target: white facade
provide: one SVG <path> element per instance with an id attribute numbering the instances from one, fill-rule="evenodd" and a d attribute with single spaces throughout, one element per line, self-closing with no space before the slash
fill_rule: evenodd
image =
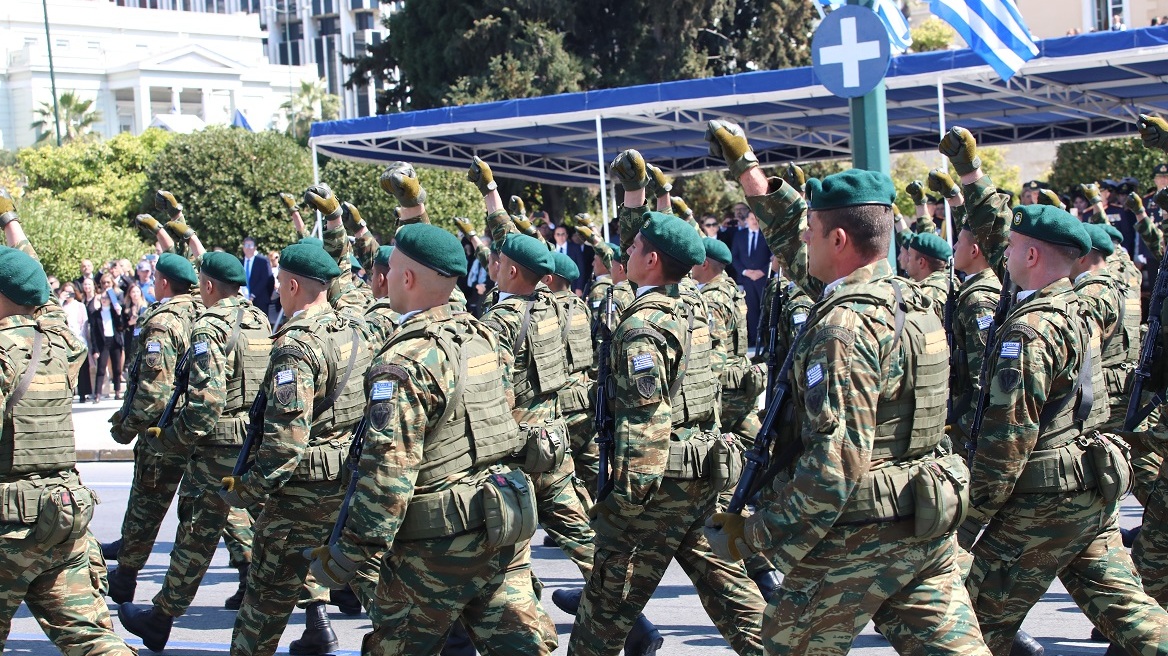
<path id="1" fill-rule="evenodd" d="M 92 99 L 102 118 L 93 131 L 107 138 L 125 131 L 141 133 L 157 115 L 174 113 L 197 116 L 208 124 L 230 123 L 236 109 L 240 110 L 254 129 L 281 128 L 287 123 L 279 108 L 304 81 L 318 79 L 314 66 L 281 66 L 268 63 L 264 37 L 257 14 L 166 10 L 119 6 L 108 0 L 47 0 L 57 94 L 72 90 L 82 98 Z M 52 103 L 48 53 L 41 0 L 3 0 L 0 4 L 0 148 L 13 149 L 34 144 L 36 132 L 30 126 L 41 103 Z"/>

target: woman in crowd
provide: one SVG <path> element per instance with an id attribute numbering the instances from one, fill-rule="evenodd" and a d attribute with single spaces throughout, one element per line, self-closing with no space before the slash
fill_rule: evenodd
<path id="1" fill-rule="evenodd" d="M 137 284 L 127 287 L 127 296 L 122 308 L 122 326 L 124 362 L 133 362 L 136 347 L 135 332 L 140 318 L 145 312 L 148 306 L 141 289 Z"/>
<path id="2" fill-rule="evenodd" d="M 102 399 L 106 379 L 112 381 L 116 399 L 121 399 L 121 366 L 123 351 L 122 307 L 117 301 L 116 289 L 112 288 L 112 280 L 107 275 L 102 278 L 103 292 L 97 296 L 95 303 L 89 306 L 90 356 L 96 360 L 96 369 L 93 402 L 96 403 Z"/>

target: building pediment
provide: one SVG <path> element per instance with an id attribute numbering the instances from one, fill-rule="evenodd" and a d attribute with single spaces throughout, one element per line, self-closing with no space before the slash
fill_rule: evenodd
<path id="1" fill-rule="evenodd" d="M 116 71 L 167 71 L 213 73 L 242 73 L 248 68 L 236 61 L 197 44 L 191 44 L 180 48 L 151 56 L 135 62 L 131 62 L 119 67 Z"/>

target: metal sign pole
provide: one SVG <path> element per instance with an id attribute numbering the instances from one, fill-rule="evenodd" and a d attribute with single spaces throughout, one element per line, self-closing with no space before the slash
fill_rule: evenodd
<path id="1" fill-rule="evenodd" d="M 595 119 L 598 170 L 598 174 L 600 185 L 600 203 L 602 210 L 602 214 L 603 222 L 601 228 L 604 241 L 609 242 L 609 214 L 607 202 L 607 190 L 606 169 L 604 157 L 602 126 L 602 119 L 598 114 Z"/>

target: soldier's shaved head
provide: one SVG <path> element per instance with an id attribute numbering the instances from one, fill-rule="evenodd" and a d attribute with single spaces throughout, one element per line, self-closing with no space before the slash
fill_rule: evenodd
<path id="1" fill-rule="evenodd" d="M 390 257 L 386 273 L 386 290 L 389 296 L 391 308 L 400 314 L 413 311 L 429 309 L 447 303 L 457 281 L 454 277 L 443 276 L 433 269 L 411 258 L 399 248 L 394 250 Z"/>

